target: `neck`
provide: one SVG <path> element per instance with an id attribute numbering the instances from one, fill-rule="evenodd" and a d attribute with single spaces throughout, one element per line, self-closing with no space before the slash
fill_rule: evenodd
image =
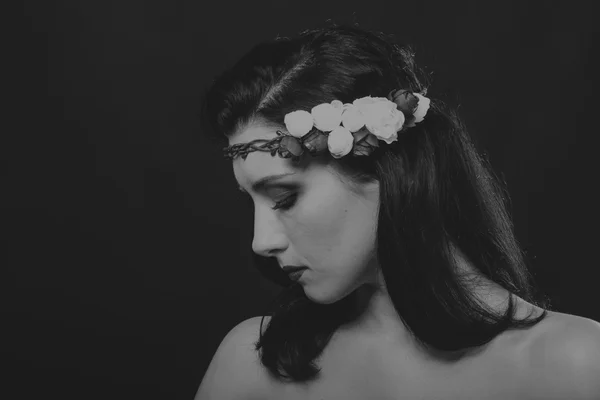
<path id="1" fill-rule="evenodd" d="M 357 317 L 344 328 L 371 335 L 375 333 L 378 337 L 389 338 L 395 340 L 410 340 L 410 336 L 407 330 L 395 309 L 389 295 L 380 268 L 375 268 L 378 272 L 376 278 L 369 280 L 352 293 L 353 299 L 356 309 Z M 474 277 L 471 282 L 476 282 L 472 289 L 476 296 L 486 303 L 494 308 L 501 309 L 506 306 L 507 296 L 509 292 L 480 274 L 461 251 L 453 247 L 457 268 L 457 273 L 464 277 Z"/>

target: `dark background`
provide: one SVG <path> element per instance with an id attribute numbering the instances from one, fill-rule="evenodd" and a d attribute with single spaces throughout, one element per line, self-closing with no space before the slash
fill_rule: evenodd
<path id="1" fill-rule="evenodd" d="M 0 358 L 5 368 L 0 385 L 2 399 L 192 399 L 220 340 L 235 324 L 260 313 L 279 288 L 258 275 L 251 265 L 252 209 L 237 193 L 230 163 L 201 133 L 198 112 L 200 96 L 210 79 L 260 40 L 293 35 L 302 29 L 322 26 L 329 18 L 391 33 L 414 46 L 418 62 L 434 75 L 429 95 L 458 107 L 470 131 L 508 183 L 517 236 L 531 257 L 531 270 L 557 311 L 600 320 L 597 283 L 597 152 L 594 146 L 597 130 L 599 50 L 592 2 L 501 1 L 367 1 L 248 1 L 226 2 L 113 0 L 71 2 L 29 1 L 10 19 L 19 24 L 4 48 L 5 100 L 2 136 L 2 281 Z"/>

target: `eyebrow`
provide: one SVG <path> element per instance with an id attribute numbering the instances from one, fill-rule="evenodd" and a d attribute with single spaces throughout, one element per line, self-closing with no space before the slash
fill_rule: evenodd
<path id="1" fill-rule="evenodd" d="M 294 175 L 296 172 L 290 172 L 286 173 L 271 175 L 261 178 L 252 184 L 252 190 L 255 192 L 259 192 L 267 186 L 274 181 L 289 175 Z M 239 185 L 238 184 L 238 189 L 242 192 L 246 193 L 248 192 Z"/>

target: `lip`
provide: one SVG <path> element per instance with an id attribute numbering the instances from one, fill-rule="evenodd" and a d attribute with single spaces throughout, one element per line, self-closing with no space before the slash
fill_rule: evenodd
<path id="1" fill-rule="evenodd" d="M 307 267 L 301 266 L 286 266 L 288 265 L 284 266 L 283 265 L 282 269 L 284 272 L 289 274 L 289 273 L 304 269 L 308 268 Z"/>
<path id="2" fill-rule="evenodd" d="M 285 273 L 287 273 L 290 280 L 295 281 L 299 280 L 300 278 L 303 274 L 306 269 L 308 269 L 307 267 L 299 266 L 285 266 L 282 268 Z"/>

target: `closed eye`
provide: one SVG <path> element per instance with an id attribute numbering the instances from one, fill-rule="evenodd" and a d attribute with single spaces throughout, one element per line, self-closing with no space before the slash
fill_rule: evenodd
<path id="1" fill-rule="evenodd" d="M 295 193 L 288 196 L 281 200 L 276 202 L 274 207 L 271 208 L 274 210 L 280 209 L 284 210 L 287 210 L 294 206 L 296 202 L 297 196 Z"/>
<path id="2" fill-rule="evenodd" d="M 282 209 L 280 210 L 288 210 L 294 206 L 297 200 L 298 193 L 293 193 L 289 195 L 282 198 L 281 200 L 275 201 L 275 205 L 271 208 L 274 210 Z M 254 209 L 254 201 L 250 195 L 243 195 L 243 201 L 248 204 Z"/>

